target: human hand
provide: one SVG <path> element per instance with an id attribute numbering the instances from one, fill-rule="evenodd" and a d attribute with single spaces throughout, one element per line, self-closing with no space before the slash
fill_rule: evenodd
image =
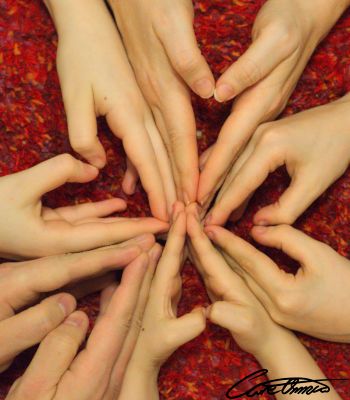
<path id="1" fill-rule="evenodd" d="M 127 208 L 125 202 L 119 199 L 112 199 L 96 203 L 89 203 L 55 209 L 49 209 L 42 206 L 41 197 L 46 193 L 68 182 L 75 182 L 84 183 L 93 180 L 98 174 L 97 168 L 81 162 L 66 154 L 55 157 L 27 170 L 0 178 L 0 219 L 2 223 L 0 227 L 0 258 L 31 258 L 70 252 L 77 252 L 125 241 L 143 233 L 155 233 L 167 231 L 168 224 L 153 218 L 138 218 L 134 219 L 120 218 L 99 218 Z"/>
<path id="2" fill-rule="evenodd" d="M 254 132 L 261 123 L 274 119 L 284 108 L 316 46 L 326 35 L 349 4 L 349 0 L 317 0 L 310 2 L 299 0 L 292 1 L 284 0 L 268 0 L 261 9 L 255 21 L 252 34 L 253 42 L 249 48 L 220 78 L 216 85 L 216 97 L 220 102 L 237 96 L 233 105 L 232 112 L 224 124 L 203 170 L 200 176 L 197 199 L 203 205 L 208 204 L 223 182 L 226 175 Z M 316 16 L 315 9 L 319 10 Z"/>
<path id="3" fill-rule="evenodd" d="M 269 174 L 284 164 L 292 180 L 290 186 L 276 203 L 260 209 L 254 218 L 254 224 L 262 225 L 292 224 L 313 201 L 319 196 L 338 178 L 344 173 L 350 163 L 350 130 L 346 127 L 350 126 L 350 96 L 348 95 L 338 101 L 322 106 L 273 122 L 261 125 L 254 134 L 251 140 L 234 165 L 218 195 L 214 206 L 206 219 L 206 224 L 217 225 L 223 225 L 231 214 L 246 202 L 258 187 L 262 184 Z"/>
<path id="4" fill-rule="evenodd" d="M 177 189 L 178 199 L 183 200 L 187 203 L 196 200 L 198 181 L 198 160 L 195 121 L 188 86 L 201 97 L 208 98 L 212 96 L 214 91 L 214 78 L 207 64 L 198 47 L 193 28 L 193 6 L 191 0 L 156 0 L 149 2 L 142 0 L 132 0 L 126 1 L 108 0 L 112 8 L 131 63 L 135 72 L 138 83 L 152 111 L 170 157 Z"/>
<path id="5" fill-rule="evenodd" d="M 183 260 L 186 230 L 186 217 L 183 204 L 178 202 L 175 206 L 173 216 L 174 222 L 170 230 L 167 242 L 155 273 L 145 311 L 141 325 L 142 327 L 136 346 L 126 373 L 119 399 L 149 399 L 158 398 L 157 378 L 160 367 L 177 348 L 199 335 L 205 328 L 205 311 L 201 308 L 196 308 L 190 313 L 177 318 L 177 306 L 181 296 L 182 283 L 180 273 Z"/>
<path id="6" fill-rule="evenodd" d="M 61 293 L 69 290 L 72 294 L 81 293 L 86 283 L 91 287 L 91 280 L 100 281 L 112 271 L 123 268 L 130 263 L 144 251 L 148 251 L 154 244 L 154 238 L 150 233 L 121 244 L 77 254 L 70 254 L 48 257 L 31 261 L 15 263 L 5 263 L 0 266 L 0 342 L 7 344 L 0 347 L 0 371 L 4 371 L 11 364 L 14 357 L 26 349 L 38 343 L 50 332 L 62 323 L 74 310 L 76 306 L 75 298 L 70 293 Z M 46 297 L 39 305 L 32 305 L 44 297 Z M 94 287 L 96 290 L 96 281 Z"/>
<path id="7" fill-rule="evenodd" d="M 295 275 L 287 273 L 279 268 L 271 259 L 251 245 L 223 228 L 216 226 L 207 226 L 205 231 L 222 253 L 229 264 L 235 270 L 243 277 L 249 287 L 270 314 L 274 321 L 290 329 L 297 330 L 324 340 L 329 340 L 339 342 L 346 342 L 350 341 L 349 317 L 346 308 L 339 305 L 350 303 L 350 262 L 328 246 L 311 238 L 303 233 L 287 225 L 271 227 L 253 227 L 252 236 L 258 243 L 280 249 L 300 263 L 300 268 Z"/>
<path id="8" fill-rule="evenodd" d="M 219 252 L 211 243 L 200 224 L 200 220 L 196 205 L 192 205 L 187 208 L 187 231 L 190 239 L 189 243 L 190 251 L 196 266 L 202 277 L 212 304 L 207 311 L 207 316 L 212 322 L 229 330 L 237 343 L 242 349 L 258 357 L 262 350 L 271 349 L 281 333 L 286 330 L 274 323 L 262 305 L 249 289 L 242 278 L 234 271 Z"/>
<path id="9" fill-rule="evenodd" d="M 125 268 L 120 285 L 113 285 L 104 290 L 101 296 L 100 314 L 83 350 L 78 353 L 79 348 L 86 335 L 88 324 L 87 316 L 79 311 L 73 313 L 60 325 L 45 337 L 24 375 L 15 382 L 8 395 L 7 400 L 27 399 L 44 400 L 52 399 L 59 400 L 89 400 L 93 398 L 97 400 L 113 400 L 118 394 L 122 376 L 128 362 L 138 331 L 137 319 L 141 318 L 155 266 L 160 255 L 160 248 L 155 244 L 149 252 L 149 258 L 146 252 L 140 255 Z"/>
<path id="10" fill-rule="evenodd" d="M 168 209 L 176 199 L 175 189 L 169 160 L 151 113 L 138 87 L 116 27 L 103 1 L 87 0 L 79 0 L 72 2 L 68 0 L 46 0 L 46 4 L 54 20 L 59 38 L 57 56 L 57 66 L 67 118 L 70 142 L 74 150 L 96 167 L 101 168 L 106 164 L 106 155 L 97 135 L 96 116 L 105 116 L 108 124 L 115 136 L 121 139 L 129 161 L 125 178 L 123 182 L 123 188 L 127 194 L 133 193 L 138 178 L 135 171 L 139 174 L 143 186 L 148 195 L 153 215 L 162 220 L 168 220 Z"/>

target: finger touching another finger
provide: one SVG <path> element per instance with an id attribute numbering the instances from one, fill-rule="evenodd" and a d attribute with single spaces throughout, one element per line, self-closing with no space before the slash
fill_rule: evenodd
<path id="1" fill-rule="evenodd" d="M 89 323 L 88 318 L 82 311 L 75 311 L 64 322 L 46 336 L 41 343 L 33 359 L 21 379 L 20 383 L 16 389 L 16 397 L 37 400 L 52 398 L 55 394 L 59 383 L 61 379 L 68 370 L 78 351 L 79 347 L 82 343 L 86 335 Z"/>
<path id="2" fill-rule="evenodd" d="M 58 326 L 69 315 L 76 309 L 76 301 L 73 296 L 65 293 L 55 295 L 44 300 L 39 304 L 29 308 L 22 312 L 0 322 L 0 343 L 6 343 L 6 346 L 1 346 L 0 351 L 0 366 L 7 364 L 19 353 L 41 341 L 47 334 Z"/>

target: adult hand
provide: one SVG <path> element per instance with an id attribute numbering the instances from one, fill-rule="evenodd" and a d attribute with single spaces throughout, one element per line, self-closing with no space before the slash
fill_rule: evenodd
<path id="1" fill-rule="evenodd" d="M 188 86 L 196 93 L 204 98 L 212 97 L 214 90 L 214 78 L 207 64 L 198 47 L 193 28 L 193 6 L 191 0 L 156 0 L 149 2 L 142 0 L 130 0 L 126 1 L 108 0 L 112 8 L 131 63 L 135 72 L 138 83 L 152 111 L 170 157 L 177 189 L 178 198 L 183 200 L 187 203 L 196 200 L 198 181 L 198 160 L 195 123 Z"/>
<path id="2" fill-rule="evenodd" d="M 139 175 L 144 188 L 148 195 L 153 216 L 163 220 L 168 220 L 168 210 L 176 199 L 170 163 L 164 146 L 149 109 L 138 87 L 114 22 L 103 1 L 87 0 L 79 0 L 72 2 L 68 0 L 45 0 L 57 28 L 59 39 L 57 57 L 57 66 L 67 117 L 70 141 L 73 149 L 98 168 L 102 168 L 106 162 L 106 155 L 97 135 L 96 116 L 105 116 L 108 124 L 115 136 L 121 139 L 128 158 L 128 171 L 123 182 L 123 188 L 128 194 L 134 191 L 136 180 L 135 169 Z"/>
<path id="3" fill-rule="evenodd" d="M 145 235 L 119 245 L 99 249 L 78 254 L 69 254 L 49 257 L 30 261 L 15 263 L 5 263 L 0 266 L 0 339 L 2 345 L 0 351 L 0 371 L 5 370 L 11 363 L 14 357 L 21 352 L 39 342 L 51 331 L 61 324 L 74 310 L 76 306 L 75 298 L 70 293 L 59 293 L 51 295 L 59 290 L 67 290 L 68 284 L 74 293 L 76 282 L 87 282 L 93 278 L 97 280 L 104 277 L 110 271 L 123 268 L 130 263 L 144 251 L 148 251 L 154 244 L 154 237 L 150 235 Z M 43 296 L 48 296 L 39 305 L 33 305 Z"/>
<path id="4" fill-rule="evenodd" d="M 252 236 L 258 243 L 280 249 L 300 263 L 300 267 L 296 275 L 287 273 L 279 268 L 271 259 L 251 245 L 223 228 L 216 226 L 205 227 L 205 231 L 215 244 L 219 247 L 228 263 L 244 278 L 247 284 L 276 322 L 288 328 L 306 333 L 321 339 L 342 342 L 350 342 L 349 316 L 345 305 L 350 303 L 350 262 L 328 246 L 311 238 L 303 233 L 287 225 L 271 227 L 255 227 L 252 231 Z"/>
<path id="5" fill-rule="evenodd" d="M 274 122 L 261 125 L 253 136 L 248 145 L 234 165 L 218 195 L 214 206 L 206 219 L 206 224 L 219 225 L 224 224 L 232 212 L 236 210 L 250 198 L 256 189 L 262 184 L 269 174 L 284 164 L 291 178 L 290 186 L 279 199 L 276 203 L 260 209 L 254 218 L 254 224 L 260 225 L 292 224 L 313 201 L 319 196 L 338 178 L 344 173 L 350 163 L 350 119 L 349 115 L 350 107 L 350 96 L 348 95 L 338 101 L 297 114 Z"/>
<path id="6" fill-rule="evenodd" d="M 0 227 L 0 256 L 4 258 L 31 258 L 70 252 L 77 252 L 125 241 L 143 233 L 155 233 L 167 231 L 168 223 L 151 218 L 138 218 L 134 219 L 120 218 L 99 218 L 126 208 L 125 201 L 118 199 L 112 199 L 96 203 L 91 203 L 55 209 L 49 209 L 42 206 L 41 197 L 46 193 L 68 182 L 75 182 L 84 183 L 93 180 L 98 174 L 97 168 L 81 162 L 66 154 L 53 158 L 27 170 L 0 178 L 0 219 L 2 223 Z"/>
<path id="7" fill-rule="evenodd" d="M 200 177 L 198 192 L 198 201 L 203 205 L 208 204 L 221 185 L 230 168 L 256 129 L 261 123 L 274 119 L 284 108 L 316 46 L 326 35 L 349 4 L 349 0 L 317 0 L 310 2 L 302 0 L 268 0 L 261 9 L 254 23 L 252 35 L 252 44 L 244 54 L 221 76 L 216 85 L 216 98 L 220 101 L 225 101 L 237 96 L 234 103 L 231 114 L 224 124 Z M 319 12 L 315 13 L 316 7 Z"/>
<path id="8" fill-rule="evenodd" d="M 202 275 L 206 286 L 213 303 L 207 310 L 208 319 L 224 328 L 228 329 L 239 346 L 244 350 L 253 354 L 262 367 L 267 371 L 270 380 L 279 380 L 281 376 L 306 376 L 317 380 L 326 378 L 307 350 L 294 334 L 272 320 L 265 308 L 249 289 L 238 272 L 240 269 L 230 261 L 214 247 L 200 226 L 199 214 L 194 206 L 189 206 L 188 211 L 187 224 L 190 237 L 190 245 L 195 259 L 195 263 Z M 330 384 L 329 391 L 332 399 L 341 399 L 334 389 Z M 276 393 L 276 400 L 285 399 L 285 393 Z M 291 394 L 290 398 L 295 400 L 301 397 L 297 394 Z M 227 394 L 234 396 L 235 391 L 232 387 Z M 323 394 L 314 394 L 318 399 L 322 400 Z M 240 251 L 240 243 L 232 245 L 233 249 L 238 244 L 238 251 Z M 209 235 L 213 231 L 207 231 Z M 217 229 L 224 231 L 221 227 Z"/>
<path id="9" fill-rule="evenodd" d="M 141 318 L 155 266 L 160 255 L 160 249 L 158 245 L 154 245 L 149 253 L 149 258 L 145 252 L 139 256 L 124 269 L 122 280 L 119 286 L 110 286 L 102 293 L 101 300 L 100 314 L 83 350 L 78 353 L 79 348 L 86 335 L 88 324 L 87 316 L 79 311 L 71 314 L 64 322 L 45 337 L 24 375 L 15 382 L 8 395 L 7 400 L 27 399 L 44 400 L 52 399 L 59 400 L 86 400 L 95 399 L 112 400 L 118 395 L 121 376 L 120 371 L 125 369 L 138 333 L 137 319 Z"/>

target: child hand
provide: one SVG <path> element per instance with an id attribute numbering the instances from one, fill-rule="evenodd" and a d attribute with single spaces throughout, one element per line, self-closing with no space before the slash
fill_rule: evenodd
<path id="1" fill-rule="evenodd" d="M 74 312 L 60 325 L 46 336 L 41 343 L 32 361 L 22 377 L 15 382 L 9 393 L 7 400 L 33 399 L 38 400 L 57 400 L 61 399 L 80 400 L 111 400 L 116 398 L 121 382 L 121 377 L 120 371 L 125 369 L 132 350 L 138 332 L 137 321 L 142 313 L 146 299 L 145 292 L 149 291 L 150 282 L 160 253 L 159 248 L 156 244 L 149 252 L 149 257 L 144 253 L 139 256 L 125 268 L 120 285 L 113 285 L 104 290 L 101 297 L 100 313 L 93 329 L 83 349 L 79 352 L 79 348 L 86 336 L 88 325 L 88 320 L 86 315 L 80 311 Z"/>
<path id="2" fill-rule="evenodd" d="M 143 251 L 147 252 L 154 244 L 154 236 L 146 235 L 142 238 L 131 240 L 122 244 L 82 253 L 54 256 L 31 261 L 16 263 L 5 263 L 0 266 L 0 341 L 4 344 L 0 348 L 0 372 L 8 368 L 15 356 L 30 347 L 38 343 L 50 332 L 62 323 L 76 307 L 76 301 L 70 294 L 78 291 L 85 282 L 92 278 L 96 280 L 104 276 L 109 272 L 124 268 L 140 255 Z M 42 297 L 47 297 L 39 304 L 35 304 Z M 62 293 L 52 295 L 58 291 Z"/>
<path id="3" fill-rule="evenodd" d="M 186 232 L 186 215 L 184 211 L 184 206 L 180 203 L 176 203 L 173 216 L 174 222 L 170 230 L 167 242 L 157 267 L 142 322 L 140 334 L 125 377 L 119 399 L 148 399 L 159 398 L 156 383 L 159 369 L 168 357 L 179 347 L 199 335 L 205 328 L 206 319 L 204 310 L 200 308 L 195 309 L 190 313 L 177 318 L 177 306 L 181 296 L 181 289 L 182 285 L 180 271 L 183 261 L 183 255 Z"/>
<path id="4" fill-rule="evenodd" d="M 276 203 L 263 208 L 255 215 L 254 221 L 256 225 L 292 224 L 315 199 L 319 196 L 338 178 L 344 173 L 350 163 L 350 130 L 347 128 L 350 124 L 349 112 L 350 108 L 350 95 L 332 103 L 303 112 L 274 122 L 261 125 L 253 136 L 247 147 L 240 156 L 233 167 L 220 191 L 215 204 L 206 220 L 207 224 L 218 225 L 224 224 L 232 212 L 241 206 L 265 180 L 268 174 L 285 164 L 292 181 L 290 186 Z"/>
<path id="5" fill-rule="evenodd" d="M 230 266 L 242 276 L 247 284 L 276 322 L 290 329 L 296 330 L 326 340 L 341 342 L 350 342 L 350 321 L 347 309 L 341 305 L 350 303 L 350 262 L 328 246 L 311 238 L 303 233 L 289 226 L 282 225 L 273 227 L 255 227 L 252 231 L 253 238 L 260 244 L 282 249 L 288 255 L 300 262 L 300 267 L 296 275 L 284 272 L 271 259 L 248 243 L 223 228 L 215 226 L 206 227 L 205 231 L 222 252 Z"/>
<path id="6" fill-rule="evenodd" d="M 100 218 L 112 213 L 126 209 L 126 203 L 120 199 L 112 199 L 94 203 L 83 204 L 55 209 L 48 209 L 42 205 L 41 198 L 44 194 L 68 182 L 76 182 L 83 183 L 92 181 L 98 174 L 97 168 L 78 161 L 68 154 L 64 154 L 41 163 L 27 170 L 0 178 L 0 218 L 3 222 L 0 227 L 0 257 L 7 258 L 32 258 L 69 252 L 78 252 L 124 241 L 144 233 L 156 233 L 168 231 L 168 224 L 153 218 L 138 218 L 134 219 L 120 218 Z"/>
<path id="7" fill-rule="evenodd" d="M 137 170 L 144 188 L 148 195 L 153 216 L 168 221 L 167 202 L 175 201 L 175 189 L 168 157 L 150 111 L 138 87 L 114 22 L 103 1 L 87 0 L 46 0 L 47 5 L 55 22 L 59 38 L 57 56 L 57 66 L 67 118 L 70 141 L 73 149 L 96 167 L 101 168 L 106 164 L 106 155 L 97 135 L 96 117 L 105 116 L 108 124 L 115 136 L 121 139 L 132 168 Z M 136 178 L 130 181 L 130 172 L 123 182 L 123 189 L 128 193 L 133 193 Z"/>
<path id="8" fill-rule="evenodd" d="M 259 125 L 266 121 L 273 120 L 283 110 L 315 48 L 328 32 L 349 4 L 349 0 L 317 0 L 310 2 L 302 0 L 268 0 L 260 10 L 255 21 L 252 33 L 253 42 L 246 52 L 221 76 L 216 85 L 216 98 L 221 101 L 226 101 L 238 95 L 233 106 L 231 114 L 224 124 L 200 177 L 197 200 L 203 205 L 208 203 L 222 184 L 227 173 Z M 315 8 L 320 11 L 316 18 Z"/>
<path id="9" fill-rule="evenodd" d="M 196 93 L 204 98 L 212 97 L 214 89 L 214 78 L 207 64 L 198 47 L 193 27 L 193 6 L 191 0 L 154 0 L 150 2 L 139 0 L 120 1 L 116 0 L 109 0 L 138 82 L 145 97 L 152 110 L 170 157 L 179 198 L 186 202 L 195 201 L 198 183 L 198 160 L 195 121 L 188 86 Z"/>

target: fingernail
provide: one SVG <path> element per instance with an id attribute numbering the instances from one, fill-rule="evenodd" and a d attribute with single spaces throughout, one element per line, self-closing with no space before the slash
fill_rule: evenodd
<path id="1" fill-rule="evenodd" d="M 205 226 L 211 225 L 213 218 L 212 214 L 209 213 L 206 217 L 204 223 Z"/>
<path id="2" fill-rule="evenodd" d="M 206 204 L 206 203 L 208 200 L 210 196 L 210 194 L 205 195 L 207 196 L 202 197 L 202 198 L 199 202 L 199 203 L 203 208 Z"/>
<path id="3" fill-rule="evenodd" d="M 158 246 L 155 246 L 150 250 L 149 255 L 150 257 L 153 262 L 157 262 L 159 259 L 162 252 L 162 248 Z"/>
<path id="4" fill-rule="evenodd" d="M 105 166 L 105 160 L 103 158 L 99 157 L 93 157 L 91 160 L 91 162 L 96 168 L 101 169 Z"/>
<path id="5" fill-rule="evenodd" d="M 139 244 L 143 244 L 149 241 L 150 237 L 150 235 L 148 234 L 143 234 L 138 236 L 133 240 Z"/>
<path id="6" fill-rule="evenodd" d="M 214 232 L 212 231 L 208 231 L 206 230 L 205 232 L 209 238 L 210 239 L 213 241 L 215 238 Z"/>
<path id="7" fill-rule="evenodd" d="M 78 327 L 82 325 L 85 320 L 82 314 L 71 314 L 64 322 L 64 324 L 73 326 Z"/>
<path id="8" fill-rule="evenodd" d="M 62 310 L 65 316 L 67 316 L 73 312 L 75 310 L 76 306 L 76 302 L 74 298 L 72 296 L 64 294 L 58 298 L 58 304 L 59 306 Z"/>
<path id="9" fill-rule="evenodd" d="M 214 93 L 215 100 L 219 102 L 224 102 L 229 100 L 233 98 L 235 94 L 234 89 L 229 85 L 224 83 L 224 84 L 219 85 L 215 90 Z"/>
<path id="10" fill-rule="evenodd" d="M 265 220 L 258 220 L 256 223 L 257 226 L 267 226 L 270 224 Z"/>
<path id="11" fill-rule="evenodd" d="M 214 85 L 209 79 L 205 78 L 201 79 L 194 83 L 194 89 L 197 94 L 201 97 L 206 99 L 212 97 L 214 93 Z"/>
<path id="12" fill-rule="evenodd" d="M 187 207 L 191 202 L 190 197 L 185 191 L 183 195 L 184 199 L 184 202 Z"/>
<path id="13" fill-rule="evenodd" d="M 266 232 L 268 228 L 265 226 L 258 226 L 254 227 L 254 232 L 260 234 L 266 233 Z"/>

